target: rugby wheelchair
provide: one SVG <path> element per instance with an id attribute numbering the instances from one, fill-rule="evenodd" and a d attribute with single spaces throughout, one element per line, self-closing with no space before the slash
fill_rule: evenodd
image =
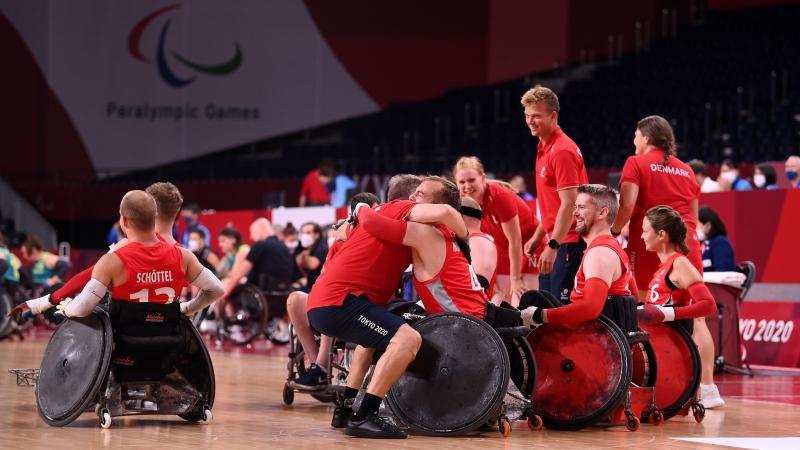
<path id="1" fill-rule="evenodd" d="M 328 349 L 319 348 L 320 352 L 327 351 L 329 364 L 327 383 L 319 390 L 306 390 L 295 386 L 292 382 L 309 368 L 306 364 L 306 357 L 303 347 L 294 331 L 294 327 L 290 327 L 289 360 L 287 364 L 288 375 L 282 391 L 284 405 L 288 406 L 294 402 L 295 393 L 308 394 L 319 401 L 325 403 L 341 403 L 346 385 L 346 381 L 355 344 L 345 342 L 335 338 Z M 315 335 L 318 347 L 320 343 L 319 335 Z"/>
<path id="2" fill-rule="evenodd" d="M 575 430 L 603 422 L 618 423 L 623 422 L 630 431 L 638 430 L 642 421 L 658 425 L 664 421 L 665 415 L 656 402 L 656 361 L 655 352 L 647 333 L 638 329 L 636 318 L 636 299 L 632 297 L 612 296 L 607 299 L 602 314 L 598 319 L 571 326 L 542 324 L 527 337 L 538 364 L 537 380 L 533 394 L 535 412 L 542 417 L 545 427 L 556 429 Z M 560 302 L 546 291 L 531 291 L 522 298 L 534 306 L 547 308 L 561 306 Z"/>
<path id="3" fill-rule="evenodd" d="M 526 420 L 530 429 L 541 429 L 542 421 L 531 406 L 531 397 L 536 377 L 536 363 L 533 354 L 525 338 L 530 328 L 519 326 L 491 326 L 486 322 L 465 314 L 448 312 L 427 316 L 395 308 L 395 313 L 399 314 L 422 335 L 422 345 L 415 359 L 391 389 L 385 399 L 387 410 L 396 421 L 421 434 L 437 436 L 462 435 L 486 426 L 496 426 L 506 438 L 510 433 L 512 420 Z"/>
<path id="4" fill-rule="evenodd" d="M 112 417 L 127 415 L 177 415 L 186 420 L 194 422 L 211 420 L 215 394 L 215 381 L 212 363 L 202 339 L 194 326 L 181 313 L 177 302 L 165 305 L 150 303 L 134 303 L 112 300 L 107 304 L 97 308 L 90 316 L 65 320 L 56 330 L 50 339 L 42 361 L 36 389 L 37 407 L 39 414 L 46 423 L 53 426 L 65 426 L 77 419 L 85 411 L 94 410 L 103 428 L 110 428 Z"/>

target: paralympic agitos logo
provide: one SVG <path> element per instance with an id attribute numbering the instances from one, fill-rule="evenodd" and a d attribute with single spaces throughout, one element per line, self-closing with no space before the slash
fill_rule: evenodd
<path id="1" fill-rule="evenodd" d="M 235 53 L 229 60 L 218 64 L 202 64 L 189 60 L 178 52 L 173 50 L 169 52 L 174 60 L 197 73 L 214 76 L 222 76 L 227 75 L 237 70 L 241 64 L 243 57 L 241 49 L 238 43 L 234 41 Z M 159 75 L 168 85 L 178 88 L 183 87 L 195 81 L 197 74 L 187 78 L 181 78 L 174 72 L 168 63 L 167 51 L 165 47 L 165 43 L 172 19 L 167 19 L 161 28 L 156 51 L 156 65 Z M 134 58 L 145 63 L 153 63 L 152 59 L 145 56 L 142 52 L 140 42 L 143 34 L 150 24 L 157 18 L 162 15 L 179 8 L 180 4 L 173 4 L 154 11 L 137 22 L 128 34 L 128 50 Z"/>

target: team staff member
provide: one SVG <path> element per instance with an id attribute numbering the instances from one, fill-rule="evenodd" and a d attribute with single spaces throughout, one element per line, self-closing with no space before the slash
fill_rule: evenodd
<path id="1" fill-rule="evenodd" d="M 609 296 L 628 296 L 636 289 L 630 273 L 630 266 L 627 256 L 616 239 L 611 235 L 610 226 L 618 210 L 617 193 L 612 189 L 603 185 L 591 184 L 578 187 L 574 211 L 578 233 L 589 244 L 576 275 L 574 288 L 571 292 L 571 303 L 556 308 L 546 309 L 549 305 L 538 303 L 535 293 L 526 293 L 522 300 L 524 304 L 537 303 L 522 311 L 523 324 L 535 326 L 545 323 L 568 325 L 595 319 L 600 315 Z"/>
<path id="2" fill-rule="evenodd" d="M 670 206 L 657 206 L 648 210 L 643 221 L 642 239 L 647 250 L 656 254 L 661 262 L 648 287 L 648 293 L 645 304 L 638 312 L 640 322 L 647 323 L 688 319 L 702 319 L 716 311 L 716 302 L 703 281 L 702 275 L 686 256 L 690 252 L 685 240 L 688 234 L 685 223 L 679 214 Z M 701 364 L 702 369 L 700 391 L 701 401 L 706 408 L 713 408 L 725 405 L 713 380 L 713 364 Z M 712 349 L 710 357 L 713 361 L 713 343 L 702 347 L 703 350 Z"/>
<path id="3" fill-rule="evenodd" d="M 382 240 L 407 246 L 412 249 L 413 271 L 413 284 L 429 314 L 433 314 L 445 311 L 466 313 L 482 320 L 488 298 L 470 265 L 469 247 L 451 231 L 442 225 L 434 226 L 388 218 L 373 211 L 365 204 L 358 204 L 355 213 L 358 218 L 358 225 L 374 236 Z M 419 202 L 446 204 L 456 209 L 460 206 L 459 191 L 454 183 L 439 177 L 428 177 L 425 181 L 438 181 L 443 188 L 433 192 L 431 197 L 427 198 L 420 196 L 414 199 Z"/>
<path id="4" fill-rule="evenodd" d="M 391 297 L 402 274 L 411 262 L 410 250 L 402 245 L 379 240 L 357 225 L 315 285 L 308 298 L 308 312 L 311 325 L 322 333 L 359 344 L 353 359 L 347 381 L 346 399 L 355 396 L 371 364 L 374 349 L 385 350 L 377 363 L 361 406 L 348 422 L 346 434 L 358 437 L 389 438 L 406 438 L 406 433 L 376 414 L 384 396 L 414 358 L 421 344 L 421 335 L 398 317 L 383 308 Z M 394 201 L 377 207 L 376 212 L 390 218 L 417 222 L 442 224 L 453 230 L 461 237 L 466 238 L 467 232 L 459 213 L 448 205 L 423 205 L 408 201 Z M 437 181 L 427 180 L 420 184 L 413 196 L 423 197 L 443 187 Z"/>
<path id="5" fill-rule="evenodd" d="M 481 230 L 491 235 L 494 239 L 497 251 L 496 283 L 493 297 L 498 304 L 500 300 L 508 300 L 516 307 L 519 303 L 519 297 L 526 289 L 537 289 L 536 269 L 527 258 L 523 258 L 523 244 L 532 236 L 536 226 L 535 219 L 526 203 L 511 190 L 500 183 L 487 182 L 482 162 L 476 157 L 462 157 L 456 163 L 453 169 L 453 175 L 462 196 L 471 198 L 478 202 L 483 214 Z"/>
<path id="6" fill-rule="evenodd" d="M 522 95 L 521 103 L 524 108 L 525 119 L 532 136 L 538 137 L 535 175 L 537 202 L 542 221 L 525 245 L 525 253 L 538 262 L 540 289 L 549 291 L 557 298 L 567 302 L 586 245 L 576 233 L 573 213 L 578 187 L 589 182 L 582 154 L 575 142 L 564 133 L 558 124 L 560 109 L 558 98 L 552 90 L 538 85 Z M 544 237 L 548 245 L 537 259 L 535 254 Z"/>
<path id="7" fill-rule="evenodd" d="M 203 267 L 191 251 L 167 243 L 157 237 L 155 232 L 156 206 L 155 200 L 144 191 L 130 191 L 124 196 L 120 205 L 120 224 L 129 240 L 126 245 L 101 257 L 93 269 L 91 280 L 74 300 L 62 301 L 57 308 L 68 317 L 84 317 L 91 313 L 110 288 L 112 298 L 119 301 L 148 302 L 167 304 L 172 303 L 188 279 L 199 289 L 199 294 L 191 301 L 179 304 L 182 314 L 190 315 L 200 310 L 220 297 L 222 293 L 222 284 L 209 270 Z"/>
<path id="8" fill-rule="evenodd" d="M 648 285 L 660 263 L 656 253 L 647 252 L 642 236 L 643 217 L 650 208 L 661 205 L 669 206 L 679 213 L 687 228 L 688 259 L 699 272 L 703 274 L 701 246 L 696 234 L 700 188 L 690 167 L 675 156 L 676 146 L 673 130 L 667 120 L 659 116 L 648 116 L 638 122 L 634 137 L 635 155 L 628 158 L 624 166 L 620 183 L 620 212 L 612 227 L 612 231 L 616 236 L 630 218 L 628 251 L 637 285 L 643 287 Z M 695 318 L 693 338 L 699 349 L 703 367 L 714 367 L 713 341 L 704 318 Z M 639 291 L 640 299 L 645 300 L 646 291 Z M 714 383 L 707 378 L 703 383 Z"/>

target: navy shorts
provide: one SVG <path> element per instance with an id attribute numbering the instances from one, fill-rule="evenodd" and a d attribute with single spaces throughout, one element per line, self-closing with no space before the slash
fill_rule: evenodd
<path id="1" fill-rule="evenodd" d="M 355 296 L 349 293 L 341 306 L 326 306 L 312 309 L 308 313 L 309 320 L 314 329 L 326 335 L 352 342 L 367 348 L 372 348 L 384 351 L 399 328 L 405 323 L 402 318 L 388 311 L 384 308 L 370 301 L 366 295 Z"/>

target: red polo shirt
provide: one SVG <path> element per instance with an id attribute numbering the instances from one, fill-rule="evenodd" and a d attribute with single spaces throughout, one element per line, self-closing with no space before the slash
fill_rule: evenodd
<path id="1" fill-rule="evenodd" d="M 557 215 L 561 202 L 558 191 L 565 189 L 574 188 L 588 183 L 588 177 L 581 152 L 575 142 L 564 133 L 558 126 L 547 143 L 540 140 L 537 147 L 536 168 L 536 194 L 542 223 L 549 239 L 551 237 L 554 229 Z M 575 230 L 575 223 L 573 219 L 568 233 L 561 243 L 573 243 L 578 242 L 578 236 Z"/>

